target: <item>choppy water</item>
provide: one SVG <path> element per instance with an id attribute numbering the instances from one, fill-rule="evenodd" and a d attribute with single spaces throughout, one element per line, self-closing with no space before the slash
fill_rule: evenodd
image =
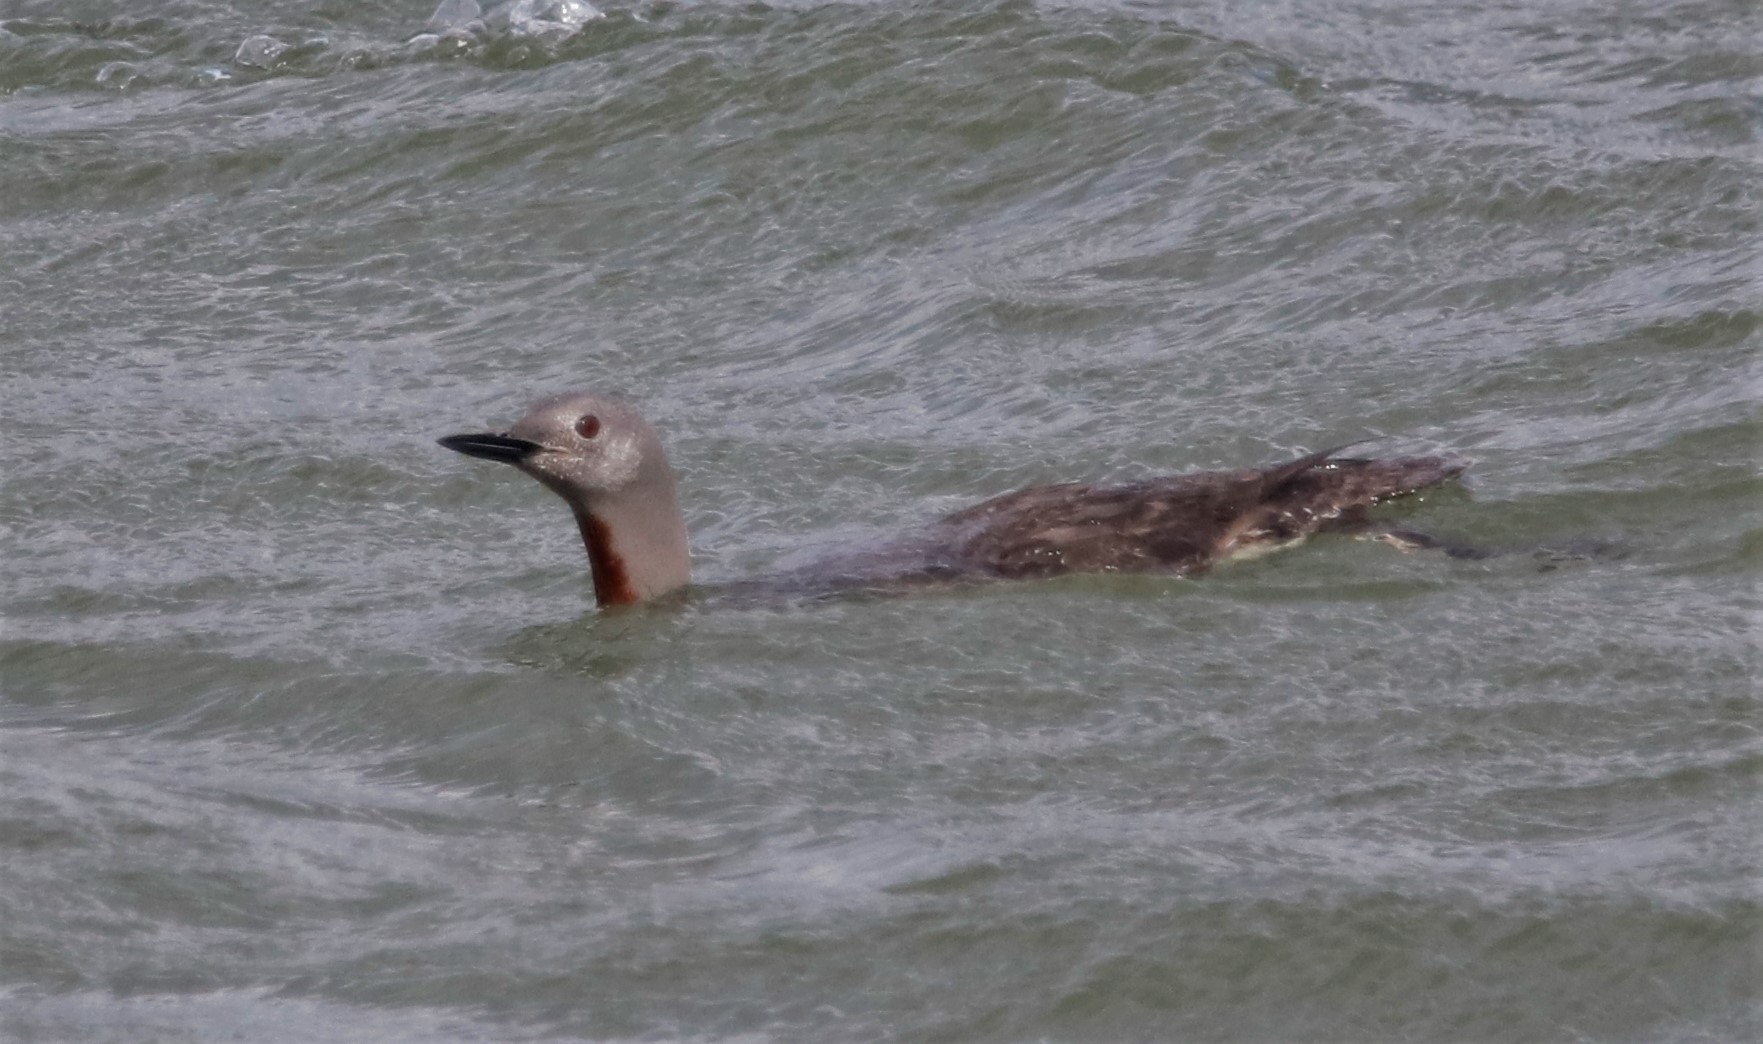
<path id="1" fill-rule="evenodd" d="M 502 18 L 424 37 L 430 2 L 0 2 L 0 348 L 4 361 L 4 724 L 0 752 L 0 1036 L 17 1041 L 747 1040 L 1740 1041 L 1760 1032 L 1758 573 L 1763 572 L 1758 11 L 1746 2 L 651 4 L 573 26 Z M 535 483 L 435 447 L 435 436 L 509 421 L 531 396 L 572 386 L 629 394 L 668 436 L 704 581 L 725 582 L 858 545 L 1017 484 L 1250 464 L 1356 437 L 1474 456 L 1473 482 L 1407 509 L 1412 526 L 1506 548 L 1605 539 L 1622 555 L 1550 566 L 1525 554 L 1467 562 L 1336 539 L 1193 581 L 1105 577 L 820 605 L 598 614 L 567 512 Z"/>

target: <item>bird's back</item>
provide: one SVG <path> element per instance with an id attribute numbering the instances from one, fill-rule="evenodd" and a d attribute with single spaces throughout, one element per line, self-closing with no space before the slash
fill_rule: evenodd
<path id="1" fill-rule="evenodd" d="M 1442 456 L 1372 459 L 1334 458 L 1332 449 L 1269 468 L 1192 474 L 1121 485 L 1066 484 L 1034 487 L 1003 495 L 947 517 L 937 525 L 946 533 L 949 561 L 957 568 L 1009 578 L 1048 576 L 1071 572 L 1197 572 L 1223 559 L 1252 555 L 1298 541 L 1315 532 L 1359 518 L 1372 504 L 1441 482 L 1463 470 L 1463 462 Z"/>

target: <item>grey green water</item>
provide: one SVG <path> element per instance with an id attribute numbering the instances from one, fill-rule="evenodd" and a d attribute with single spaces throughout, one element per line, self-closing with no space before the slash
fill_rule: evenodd
<path id="1" fill-rule="evenodd" d="M 0 747 L 0 1037 L 10 1041 L 1747 1041 L 1763 1024 L 1758 583 L 1762 568 L 1763 61 L 1757 7 L 1743 2 L 690 3 L 608 7 L 605 19 L 431 21 L 431 0 L 0 0 L 0 351 L 5 379 Z M 1365 437 L 1391 453 L 1449 449 L 1475 458 L 1470 480 L 1399 511 L 1407 525 L 1516 553 L 1472 562 L 1335 538 L 1198 579 L 1087 578 L 876 599 L 598 613 L 565 508 L 530 480 L 437 448 L 434 437 L 508 422 L 536 395 L 579 386 L 633 397 L 668 438 L 705 587 L 795 567 L 1025 483 L 1246 465 Z M 1529 553 L 1589 540 L 1610 548 L 1590 559 Z"/>

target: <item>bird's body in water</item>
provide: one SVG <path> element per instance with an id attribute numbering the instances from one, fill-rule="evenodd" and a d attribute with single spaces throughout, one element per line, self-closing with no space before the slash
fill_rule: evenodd
<path id="1" fill-rule="evenodd" d="M 1462 471 L 1464 463 L 1448 457 L 1346 458 L 1329 449 L 1265 468 L 1196 473 L 1117 485 L 1064 484 L 1037 486 L 1005 494 L 936 521 L 892 548 L 830 564 L 824 572 L 826 584 L 1041 578 L 1070 573 L 1140 572 L 1190 576 L 1223 561 L 1262 554 L 1298 543 L 1316 532 L 1366 529 L 1371 505 L 1443 482 Z M 507 432 L 448 436 L 440 444 L 468 455 L 512 464 L 544 483 L 571 505 L 589 555 L 598 602 L 603 606 L 645 602 L 689 584 L 689 553 L 671 471 L 657 434 L 627 403 L 591 394 L 573 393 L 540 400 Z M 815 571 L 792 574 L 786 586 L 800 589 Z"/>

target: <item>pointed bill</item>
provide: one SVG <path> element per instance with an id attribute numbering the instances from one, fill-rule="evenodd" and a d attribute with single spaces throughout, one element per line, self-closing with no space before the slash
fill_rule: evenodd
<path id="1" fill-rule="evenodd" d="M 449 436 L 437 440 L 440 445 L 469 456 L 511 464 L 519 463 L 543 448 L 537 443 L 497 433 L 469 433 Z"/>

